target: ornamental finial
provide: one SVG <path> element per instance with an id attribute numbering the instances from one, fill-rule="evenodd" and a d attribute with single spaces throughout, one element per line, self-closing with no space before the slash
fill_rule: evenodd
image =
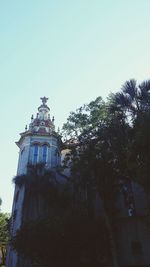
<path id="1" fill-rule="evenodd" d="M 47 99 L 45 96 L 40 98 L 42 101 L 43 105 L 45 105 L 48 99 L 48 97 Z"/>

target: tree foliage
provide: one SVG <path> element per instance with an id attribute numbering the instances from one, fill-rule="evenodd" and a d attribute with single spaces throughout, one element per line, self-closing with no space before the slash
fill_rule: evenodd
<path id="1" fill-rule="evenodd" d="M 1 213 L 0 211 L 0 250 L 2 258 L 1 258 L 3 266 L 5 264 L 6 254 L 6 247 L 8 243 L 9 235 L 8 230 L 9 214 L 5 213 Z"/>
<path id="2" fill-rule="evenodd" d="M 63 128 L 67 137 L 75 137 L 74 147 L 68 144 L 70 151 L 70 158 L 67 156 L 69 166 L 70 166 L 74 183 L 83 188 L 91 188 L 95 186 L 96 190 L 99 194 L 103 205 L 105 217 L 107 224 L 110 237 L 114 242 L 110 245 L 112 249 L 112 257 L 113 259 L 112 266 L 118 266 L 117 259 L 117 251 L 115 251 L 115 234 L 114 227 L 118 215 L 116 207 L 117 200 L 122 190 L 121 187 L 127 180 L 139 182 L 144 186 L 146 192 L 150 191 L 149 175 L 150 171 L 149 139 L 150 129 L 149 123 L 150 119 L 150 81 L 145 81 L 139 84 L 134 80 L 128 80 L 122 87 L 120 91 L 115 94 L 111 94 L 106 102 L 99 98 L 80 108 L 75 112 L 71 114 Z"/>
<path id="3" fill-rule="evenodd" d="M 71 161 L 69 161 L 69 166 L 71 169 L 75 184 L 79 180 L 79 184 L 85 183 L 85 185 L 91 183 L 96 186 L 106 208 L 112 211 L 112 206 L 119 192 L 119 182 L 121 177 L 123 178 L 127 177 L 128 150 L 130 145 L 131 135 L 131 127 L 126 121 L 123 112 L 118 112 L 110 113 L 110 106 L 109 101 L 106 103 L 99 98 L 85 106 L 88 111 L 88 116 L 86 122 L 84 122 L 84 128 L 80 127 L 78 138 L 75 146 L 71 147 L 70 154 Z M 72 125 L 72 130 L 76 136 L 76 125 L 82 125 L 81 117 L 78 117 L 78 110 L 77 113 L 72 114 L 68 119 L 67 125 L 65 124 L 63 129 L 70 137 L 70 129 L 69 125 Z M 73 125 L 72 121 L 77 123 Z M 83 110 L 82 106 L 79 110 Z M 89 120 L 91 126 L 89 126 Z"/>
<path id="4" fill-rule="evenodd" d="M 108 242 L 104 225 L 102 221 L 91 221 L 85 217 L 80 215 L 68 214 L 64 213 L 63 216 L 51 216 L 46 219 L 27 222 L 23 227 L 17 234 L 13 241 L 14 246 L 20 254 L 31 259 L 32 264 L 37 264 L 37 266 L 45 266 L 43 267 L 54 266 L 58 267 L 61 266 L 98 266 L 98 264 L 102 264 L 99 266 L 105 266 L 108 260 L 110 255 L 108 253 L 109 249 L 110 248 L 106 249 Z"/>
<path id="5" fill-rule="evenodd" d="M 22 227 L 12 239 L 11 242 L 14 248 L 21 256 L 31 260 L 31 265 L 41 266 L 45 267 L 52 266 L 92 266 L 96 266 L 100 263 L 103 267 L 110 258 L 108 254 L 109 249 L 106 249 L 107 245 L 107 237 L 105 229 L 105 225 L 103 221 L 99 220 L 90 219 L 88 215 L 86 201 L 78 201 L 77 206 L 75 203 L 73 194 L 68 194 L 68 184 L 62 186 L 61 191 L 59 186 L 55 184 L 55 180 L 51 181 L 51 176 L 47 176 L 47 172 L 45 172 L 47 178 L 45 178 L 43 170 L 39 181 L 37 175 L 37 182 L 42 185 L 42 177 L 52 183 L 46 183 L 47 192 L 50 194 L 51 201 L 49 202 L 50 210 L 49 214 L 44 217 L 40 217 L 35 220 L 25 220 Z M 31 181 L 30 190 L 32 192 L 31 188 L 35 186 Z M 32 193 L 32 197 L 36 197 Z"/>
<path id="6" fill-rule="evenodd" d="M 115 111 L 114 113 L 110 113 L 110 105 L 111 99 L 106 103 L 99 98 L 86 105 L 86 110 L 88 110 L 86 121 L 82 124 L 82 116 L 78 117 L 78 110 L 77 113 L 73 113 L 68 119 L 67 125 L 65 124 L 63 129 L 70 138 L 70 129 L 69 125 L 71 125 L 71 134 L 76 137 L 75 146 L 70 146 L 70 153 L 69 165 L 72 175 L 73 182 L 76 189 L 75 195 L 81 192 L 88 196 L 89 208 L 90 216 L 94 216 L 94 207 L 95 203 L 93 194 L 95 188 L 99 195 L 103 206 L 104 212 L 105 222 L 107 226 L 107 230 L 109 231 L 110 246 L 112 249 L 113 266 L 118 266 L 116 254 L 114 235 L 114 228 L 117 212 L 116 205 L 116 201 L 120 193 L 120 182 L 121 178 L 124 179 L 128 176 L 127 169 L 127 161 L 131 130 L 129 125 L 125 119 L 124 113 L 120 111 Z M 78 125 L 78 137 L 76 134 L 76 125 Z M 81 111 L 85 112 L 85 107 L 78 109 Z M 79 125 L 83 125 L 85 126 L 79 129 Z"/>
<path id="7" fill-rule="evenodd" d="M 125 83 L 122 88 L 121 92 L 114 95 L 112 103 L 111 108 L 116 111 L 122 112 L 127 119 L 127 123 L 131 125 L 132 131 L 132 138 L 130 142 L 130 153 L 129 158 L 128 165 L 133 174 L 135 179 L 142 184 L 146 192 L 150 194 L 150 185 L 149 180 L 150 166 L 149 162 L 150 158 L 149 150 L 150 146 L 150 138 L 149 140 L 150 132 L 150 80 L 143 81 L 140 85 L 134 80 L 130 80 Z"/>
<path id="8" fill-rule="evenodd" d="M 54 266 L 96 266 L 104 266 L 99 256 L 103 255 L 109 266 L 118 267 L 118 262 L 115 230 L 119 213 L 117 206 L 117 202 L 121 193 L 123 192 L 123 185 L 128 181 L 129 183 L 133 180 L 141 184 L 149 195 L 150 193 L 150 184 L 149 180 L 150 164 L 150 81 L 145 81 L 139 84 L 133 79 L 125 82 L 120 91 L 115 94 L 111 94 L 105 102 L 100 96 L 90 103 L 84 105 L 71 113 L 63 127 L 62 132 L 65 147 L 70 149 L 64 161 L 64 167 L 70 168 L 71 174 L 69 187 L 71 193 L 67 197 L 66 206 L 62 205 L 66 195 L 65 187 L 58 192 L 58 184 L 56 181 L 56 172 L 44 172 L 38 168 L 38 172 L 33 169 L 25 176 L 14 178 L 15 183 L 20 187 L 24 184 L 31 197 L 38 194 L 43 194 L 43 196 L 50 196 L 48 203 L 54 205 L 56 213 L 49 213 L 49 216 L 36 221 L 30 221 L 24 224 L 23 227 L 17 234 L 13 241 L 13 245 L 18 252 L 32 259 L 34 263 L 47 267 L 51 258 L 50 264 Z M 95 217 L 95 197 L 98 192 L 102 207 L 101 219 L 97 220 Z M 38 244 L 40 240 L 44 246 Z"/>

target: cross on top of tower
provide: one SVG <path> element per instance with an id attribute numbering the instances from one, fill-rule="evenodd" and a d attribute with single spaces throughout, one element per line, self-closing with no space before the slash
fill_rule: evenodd
<path id="1" fill-rule="evenodd" d="M 45 96 L 40 98 L 42 101 L 43 105 L 45 105 L 48 99 L 48 97 L 47 99 Z"/>

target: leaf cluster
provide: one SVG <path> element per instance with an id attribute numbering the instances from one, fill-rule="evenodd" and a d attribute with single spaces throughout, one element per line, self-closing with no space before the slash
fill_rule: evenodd
<path id="1" fill-rule="evenodd" d="M 5 245 L 8 243 L 9 235 L 8 230 L 9 216 L 10 218 L 9 214 L 5 213 L 0 213 L 0 246 Z"/>
<path id="2" fill-rule="evenodd" d="M 78 266 L 91 266 L 89 265 L 96 266 L 99 262 L 98 257 L 97 250 L 100 251 L 103 256 L 108 257 L 106 251 L 108 251 L 107 244 L 107 239 L 104 222 L 98 220 L 96 221 L 90 221 L 87 217 L 83 216 L 78 216 L 71 212 L 66 214 L 60 217 L 58 216 L 50 216 L 48 219 L 44 220 L 31 221 L 25 224 L 21 230 L 19 230 L 16 236 L 12 242 L 14 247 L 20 254 L 25 256 L 32 260 L 32 262 L 44 266 Z"/>

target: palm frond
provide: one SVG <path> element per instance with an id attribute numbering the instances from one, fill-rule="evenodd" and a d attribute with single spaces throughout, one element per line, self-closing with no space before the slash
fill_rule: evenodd
<path id="1" fill-rule="evenodd" d="M 115 101 L 118 107 L 119 106 L 120 106 L 124 108 L 129 106 L 131 102 L 129 97 L 127 97 L 124 93 L 120 92 L 122 93 L 117 93 L 115 97 Z"/>
<path id="2" fill-rule="evenodd" d="M 135 96 L 137 91 L 136 82 L 136 80 L 132 79 L 130 80 L 125 82 L 125 83 L 122 87 L 122 89 L 123 93 L 127 94 L 132 98 L 130 99 L 134 99 Z"/>
<path id="3" fill-rule="evenodd" d="M 139 87 L 141 90 L 142 91 L 146 92 L 150 92 L 150 80 L 145 80 L 147 81 L 143 81 L 139 86 Z"/>

